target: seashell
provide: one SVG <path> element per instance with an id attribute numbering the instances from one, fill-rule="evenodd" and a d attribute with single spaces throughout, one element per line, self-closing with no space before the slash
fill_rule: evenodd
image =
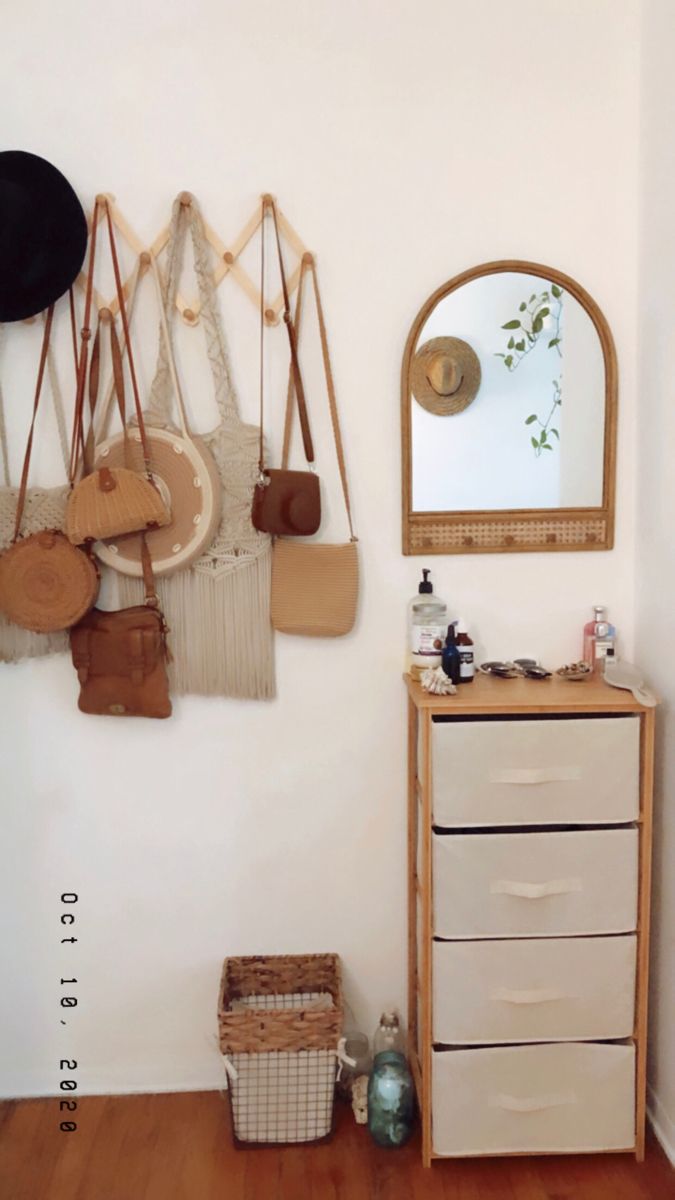
<path id="1" fill-rule="evenodd" d="M 440 665 L 439 667 L 426 669 L 422 674 L 420 682 L 423 689 L 430 693 L 439 695 L 452 694 L 456 693 L 456 687 L 445 673 Z"/>

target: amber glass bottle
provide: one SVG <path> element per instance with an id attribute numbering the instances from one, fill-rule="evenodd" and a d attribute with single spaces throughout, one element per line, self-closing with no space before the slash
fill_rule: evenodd
<path id="1" fill-rule="evenodd" d="M 456 642 L 459 653 L 460 663 L 459 677 L 458 682 L 463 683 L 467 683 L 473 681 L 475 672 L 474 653 L 474 644 L 472 640 L 469 636 L 464 622 L 460 617 L 457 622 L 457 631 Z"/>

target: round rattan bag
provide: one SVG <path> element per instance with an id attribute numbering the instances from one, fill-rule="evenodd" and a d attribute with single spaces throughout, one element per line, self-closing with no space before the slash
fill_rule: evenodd
<path id="1" fill-rule="evenodd" d="M 217 465 L 211 453 L 201 439 L 191 434 L 175 363 L 159 275 L 154 255 L 149 254 L 156 288 L 160 320 L 160 340 L 163 344 L 177 404 L 178 428 L 168 423 L 152 425 L 152 413 L 146 413 L 145 433 L 149 446 L 153 480 L 171 514 L 170 522 L 145 534 L 155 576 L 167 575 L 186 568 L 204 553 L 213 541 L 221 517 L 221 484 Z M 94 551 L 104 563 L 122 574 L 133 576 L 142 576 L 141 538 L 137 533 L 96 542 Z M 125 464 L 125 437 L 119 433 L 98 445 L 95 466 L 119 467 Z M 126 465 L 135 470 L 143 470 L 139 430 L 129 431 L 126 441 Z"/>
<path id="2" fill-rule="evenodd" d="M 0 608 L 8 620 L 21 627 L 37 633 L 49 633 L 71 628 L 92 607 L 98 593 L 99 577 L 95 564 L 85 552 L 71 544 L 59 531 L 45 530 L 14 542 L 0 558 Z"/>
<path id="3" fill-rule="evenodd" d="M 187 567 L 206 550 L 213 540 L 220 520 L 220 478 L 212 455 L 199 439 L 172 428 L 157 428 L 146 424 L 146 439 L 149 444 L 154 482 L 171 514 L 169 524 L 145 533 L 155 575 L 166 575 Z M 141 554 L 141 537 L 136 533 L 95 543 L 95 552 L 102 562 L 123 574 L 140 577 L 142 573 Z M 97 449 L 95 464 L 96 468 L 123 466 L 125 462 L 124 437 L 119 434 L 100 444 Z M 130 468 L 141 471 L 143 467 L 142 449 L 138 432 L 130 432 L 127 445 Z"/>

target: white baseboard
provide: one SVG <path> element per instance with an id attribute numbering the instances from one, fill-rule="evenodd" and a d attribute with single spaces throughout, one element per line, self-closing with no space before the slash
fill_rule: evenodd
<path id="1" fill-rule="evenodd" d="M 652 1088 L 648 1086 L 648 1100 L 647 1109 L 650 1122 L 657 1137 L 671 1163 L 675 1167 L 675 1122 L 669 1115 Z"/>

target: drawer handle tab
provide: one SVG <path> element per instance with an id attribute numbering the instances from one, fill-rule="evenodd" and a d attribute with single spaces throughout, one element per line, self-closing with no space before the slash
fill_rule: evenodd
<path id="1" fill-rule="evenodd" d="M 495 769 L 489 772 L 489 781 L 495 783 L 522 785 L 528 785 L 557 782 L 573 782 L 581 780 L 581 769 L 577 767 L 550 766 L 538 768 L 503 768 Z"/>
<path id="2" fill-rule="evenodd" d="M 521 1098 L 506 1094 L 500 1094 L 490 1097 L 489 1103 L 490 1107 L 496 1107 L 518 1113 L 529 1113 L 577 1103 L 577 1095 L 571 1091 L 537 1097 L 531 1097 Z"/>
<path id="3" fill-rule="evenodd" d="M 493 1000 L 514 1004 L 533 1004 L 551 1002 L 575 998 L 568 994 L 549 988 L 519 990 L 506 988 L 499 988 L 493 995 Z"/>
<path id="4" fill-rule="evenodd" d="M 505 880 L 494 880 L 490 886 L 490 893 L 494 895 L 509 895 L 529 899 L 538 899 L 550 896 L 579 892 L 583 890 L 581 878 L 568 878 L 548 881 L 544 883 L 533 883 Z"/>

